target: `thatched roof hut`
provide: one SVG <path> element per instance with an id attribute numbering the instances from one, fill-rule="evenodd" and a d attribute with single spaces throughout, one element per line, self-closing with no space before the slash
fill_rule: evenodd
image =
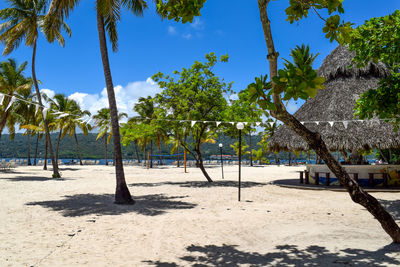
<path id="1" fill-rule="evenodd" d="M 355 102 L 364 91 L 376 88 L 379 80 L 387 75 L 388 71 L 383 63 L 370 63 L 362 69 L 355 67 L 349 68 L 354 53 L 349 52 L 344 46 L 338 46 L 331 54 L 326 57 L 318 71 L 318 74 L 326 78 L 325 86 L 325 90 L 320 90 L 315 98 L 307 100 L 294 115 L 299 120 L 310 130 L 319 132 L 330 150 L 379 148 L 383 149 L 400 147 L 400 132 L 394 132 L 393 128 L 390 124 L 375 120 L 367 121 L 358 121 L 353 118 Z M 270 149 L 275 151 L 284 150 L 288 151 L 295 150 L 309 150 L 308 146 L 304 140 L 292 131 L 286 125 L 282 125 L 273 135 L 269 144 Z M 336 121 L 332 126 L 329 122 Z M 343 124 L 342 121 L 348 121 Z"/>

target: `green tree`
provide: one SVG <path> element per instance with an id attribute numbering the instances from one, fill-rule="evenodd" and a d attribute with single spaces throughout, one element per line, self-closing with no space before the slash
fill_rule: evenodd
<path id="1" fill-rule="evenodd" d="M 144 11 L 148 6 L 146 0 L 96 0 L 97 24 L 97 28 L 99 37 L 100 49 L 108 97 L 112 123 L 115 159 L 116 177 L 116 186 L 115 203 L 120 204 L 133 204 L 134 202 L 126 184 L 122 160 L 122 156 L 117 108 L 107 49 L 106 34 L 107 33 L 114 52 L 118 50 L 118 38 L 117 25 L 120 19 L 121 8 L 123 7 L 137 16 L 142 16 Z M 161 0 L 156 0 L 157 12 L 164 17 L 178 21 L 182 20 L 182 22 L 192 21 L 194 16 L 200 15 L 200 10 L 206 0 L 188 0 L 184 2 L 177 0 L 171 0 L 167 1 Z M 52 0 L 44 27 L 52 39 L 56 38 L 57 34 L 51 30 L 58 26 L 77 4 L 79 0 Z"/>
<path id="2" fill-rule="evenodd" d="M 101 108 L 93 118 L 95 123 L 95 127 L 99 127 L 99 132 L 96 139 L 97 140 L 101 138 L 105 139 L 104 140 L 105 148 L 105 164 L 108 165 L 107 152 L 107 146 L 113 136 L 114 131 L 112 130 L 113 126 L 111 117 L 110 110 L 109 108 Z M 118 120 L 120 120 L 125 117 L 127 117 L 127 113 L 118 113 Z M 115 153 L 114 155 L 114 163 L 115 161 Z"/>
<path id="3" fill-rule="evenodd" d="M 254 101 L 250 101 L 250 95 L 248 90 L 244 90 L 239 92 L 236 99 L 230 101 L 230 104 L 224 112 L 224 116 L 226 121 L 243 122 L 247 122 L 242 132 L 249 135 L 249 150 L 253 151 L 252 137 L 252 133 L 256 132 L 255 124 L 257 122 L 261 123 L 261 119 L 263 115 L 267 118 L 269 117 L 269 114 L 261 109 Z M 232 137 L 233 138 L 237 138 L 238 134 L 236 127 L 229 125 L 224 125 L 224 133 Z M 247 153 L 250 157 L 250 166 L 253 166 L 253 153 Z"/>
<path id="4" fill-rule="evenodd" d="M 213 73 L 212 69 L 218 61 L 215 53 L 210 53 L 205 56 L 206 62 L 204 63 L 197 61 L 189 68 L 184 68 L 180 71 L 173 72 L 177 79 L 171 76 L 160 73 L 155 74 L 153 78 L 163 90 L 157 99 L 161 109 L 164 109 L 164 119 L 171 119 L 176 120 L 169 122 L 168 134 L 180 139 L 182 145 L 194 158 L 198 167 L 199 167 L 208 181 L 212 183 L 212 180 L 204 168 L 202 156 L 201 147 L 204 142 L 211 142 L 215 136 L 217 128 L 215 124 L 207 121 L 223 121 L 223 112 L 228 105 L 222 94 L 231 91 L 231 84 L 227 84 Z M 185 132 L 182 136 L 176 136 L 177 132 L 173 130 L 181 123 L 176 121 L 182 120 L 199 121 L 193 125 L 186 123 Z M 228 56 L 221 56 L 220 62 L 227 62 Z M 190 135 L 193 141 L 189 144 L 185 137 Z M 182 124 L 178 126 L 182 127 Z"/>
<path id="5" fill-rule="evenodd" d="M 0 25 L 0 40 L 5 46 L 3 51 L 3 55 L 7 55 L 17 48 L 24 38 L 26 46 L 33 48 L 32 55 L 32 77 L 41 111 L 43 114 L 43 108 L 42 101 L 35 69 L 37 42 L 39 36 L 39 32 L 43 32 L 46 38 L 50 42 L 54 42 L 56 39 L 63 47 L 65 42 L 61 32 L 62 30 L 71 36 L 71 32 L 67 24 L 65 23 L 57 17 L 52 17 L 52 21 L 56 22 L 44 30 L 44 15 L 47 9 L 47 0 L 32 0 L 28 1 L 16 0 L 9 0 L 8 2 L 11 7 L 0 10 L 0 20 L 7 20 Z M 60 177 L 58 170 L 58 165 L 53 153 L 52 143 L 50 139 L 47 139 L 52 161 L 54 177 Z M 47 137 L 49 137 L 49 131 L 45 115 L 43 116 L 45 129 Z"/>
<path id="6" fill-rule="evenodd" d="M 1 133 L 6 125 L 12 138 L 15 133 L 16 114 L 13 110 L 13 105 L 16 105 L 15 100 L 13 97 L 19 94 L 23 94 L 31 89 L 32 83 L 31 79 L 25 77 L 23 73 L 27 65 L 27 62 L 22 63 L 21 65 L 17 65 L 17 62 L 13 59 L 7 59 L 9 60 L 0 63 L 0 95 L 2 102 L 0 102 L 0 139 L 1 137 Z"/>
<path id="7" fill-rule="evenodd" d="M 279 54 L 275 49 L 272 35 L 271 22 L 268 17 L 268 6 L 271 0 L 258 0 L 261 22 L 268 51 L 269 70 L 272 81 L 267 84 L 259 84 L 262 86 L 250 86 L 249 89 L 253 99 L 256 100 L 261 107 L 271 110 L 271 115 L 286 124 L 289 128 L 302 137 L 327 165 L 339 180 L 349 193 L 353 201 L 363 206 L 378 220 L 385 231 L 390 235 L 394 242 L 400 243 L 400 229 L 392 217 L 381 205 L 377 200 L 362 189 L 358 184 L 344 169 L 327 148 L 319 133 L 313 132 L 308 129 L 286 110 L 282 100 L 296 99 L 298 98 L 307 99 L 316 95 L 318 89 L 322 89 L 324 80 L 322 77 L 318 77 L 312 65 L 315 56 L 309 53 L 309 49 L 304 46 L 299 46 L 291 51 L 293 62 L 287 61 L 284 65 L 284 69 L 278 70 L 278 61 Z M 308 16 L 309 11 L 316 11 L 321 18 L 323 17 L 317 12 L 324 10 L 328 11 L 329 17 L 325 19 L 325 26 L 323 30 L 331 41 L 336 40 L 342 42 L 350 40 L 351 24 L 347 22 L 340 22 L 340 13 L 344 12 L 341 0 L 336 0 L 324 1 L 318 0 L 304 1 L 290 0 L 290 6 L 285 10 L 288 16 L 288 20 L 292 23 Z"/>
<path id="8" fill-rule="evenodd" d="M 356 103 L 355 110 L 355 115 L 362 119 L 370 119 L 376 116 L 394 124 L 396 131 L 400 124 L 400 11 L 396 10 L 394 13 L 387 16 L 377 18 L 373 18 L 367 21 L 362 25 L 356 28 L 351 34 L 351 39 L 349 43 L 349 49 L 357 52 L 353 62 L 360 67 L 365 67 L 371 61 L 377 62 L 380 61 L 386 64 L 389 70 L 388 77 L 381 80 L 377 89 L 370 90 L 362 94 Z"/>

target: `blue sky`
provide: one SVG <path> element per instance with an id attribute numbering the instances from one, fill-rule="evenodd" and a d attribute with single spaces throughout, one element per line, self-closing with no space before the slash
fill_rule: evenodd
<path id="1" fill-rule="evenodd" d="M 244 89 L 257 76 L 268 73 L 267 54 L 256 0 L 208 0 L 202 10 L 201 17 L 195 19 L 192 24 L 183 24 L 161 19 L 155 13 L 153 3 L 142 17 L 136 17 L 126 12 L 122 13 L 122 20 L 119 25 L 119 51 L 115 53 L 109 52 L 113 79 L 117 94 L 120 110 L 130 113 L 134 102 L 141 96 L 153 95 L 160 90 L 149 78 L 159 71 L 169 74 L 174 70 L 189 66 L 196 60 L 203 60 L 206 53 L 214 52 L 218 55 L 229 54 L 230 58 L 229 62 L 215 66 L 215 73 L 229 82 L 234 81 L 233 87 L 236 92 Z M 37 76 L 42 82 L 41 89 L 50 94 L 63 93 L 79 101 L 83 107 L 93 112 L 108 104 L 104 89 L 105 85 L 99 50 L 94 1 L 81 1 L 67 21 L 72 30 L 72 37 L 67 39 L 64 49 L 57 44 L 48 44 L 41 35 L 38 45 L 37 56 Z M 313 14 L 307 19 L 295 24 L 286 23 L 284 10 L 288 5 L 289 0 L 277 0 L 270 3 L 269 11 L 276 48 L 282 58 L 287 58 L 291 48 L 303 43 L 310 45 L 313 52 L 321 53 L 316 62 L 316 68 L 320 65 L 323 59 L 338 44 L 327 41 L 322 32 L 322 21 Z M 400 7 L 400 0 L 344 0 L 345 13 L 342 18 L 358 25 L 372 17 L 387 15 Z M 26 61 L 30 62 L 32 50 L 23 45 L 9 56 L 17 59 L 19 63 Z M 289 110 L 293 112 L 300 103 L 290 103 Z M 6 1 L 0 0 L 0 9 L 6 7 Z M 29 64 L 26 74 L 31 76 Z"/>

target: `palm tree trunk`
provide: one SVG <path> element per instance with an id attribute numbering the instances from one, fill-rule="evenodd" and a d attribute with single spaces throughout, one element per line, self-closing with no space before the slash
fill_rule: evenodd
<path id="1" fill-rule="evenodd" d="M 51 161 L 52 159 L 53 173 L 53 177 L 55 178 L 59 178 L 61 177 L 59 173 L 58 167 L 58 163 L 55 159 L 55 155 L 54 155 L 51 141 L 50 137 L 50 133 L 47 121 L 44 114 L 43 110 L 43 106 L 41 96 L 39 89 L 38 83 L 36 78 L 35 67 L 36 48 L 37 44 L 37 39 L 35 38 L 33 47 L 32 62 L 32 77 L 35 87 L 37 97 L 42 115 L 45 128 L 45 132 L 47 136 L 48 140 L 48 147 L 50 151 Z"/>
<path id="2" fill-rule="evenodd" d="M 310 148 L 314 150 L 325 162 L 328 167 L 335 175 L 348 192 L 352 200 L 366 208 L 380 223 L 382 227 L 395 243 L 400 243 L 400 228 L 392 217 L 375 198 L 363 190 L 355 179 L 351 178 L 344 168 L 340 164 L 330 152 L 325 143 L 322 139 L 320 134 L 309 130 L 284 108 L 279 94 L 272 95 L 276 110 L 271 111 L 271 115 L 280 120 L 292 130 L 306 141 Z M 270 0 L 258 0 L 260 18 L 268 51 L 267 58 L 269 62 L 270 77 L 276 77 L 278 73 L 278 54 L 275 49 L 272 37 L 271 25 L 268 18 L 267 7 Z"/>
<path id="3" fill-rule="evenodd" d="M 47 159 L 48 153 L 47 155 L 48 151 L 48 138 L 46 133 L 45 136 L 45 154 L 44 161 L 44 165 L 43 169 L 46 170 L 47 170 Z"/>
<path id="4" fill-rule="evenodd" d="M 14 94 L 14 92 L 12 92 L 9 97 L 8 101 L 3 105 L 6 107 L 8 107 L 7 111 L 5 111 L 2 115 L 2 117 L 0 123 L 0 137 L 1 139 L 2 131 L 4 128 L 6 124 L 8 115 L 9 113 L 10 107 L 7 106 L 10 104 L 12 97 Z"/>
<path id="5" fill-rule="evenodd" d="M 59 155 L 59 147 L 61 139 L 62 133 L 62 129 L 60 129 L 60 130 L 57 142 L 56 149 L 56 160 L 58 163 Z"/>
<path id="6" fill-rule="evenodd" d="M 107 136 L 105 133 L 104 137 L 105 145 L 105 165 L 107 165 L 108 167 L 107 152 Z"/>
<path id="7" fill-rule="evenodd" d="M 31 151 L 30 137 L 30 132 L 28 129 L 27 134 L 27 147 L 28 145 L 27 149 L 28 153 L 27 151 L 27 165 L 29 166 L 33 165 L 31 164 L 30 149 Z"/>
<path id="8" fill-rule="evenodd" d="M 80 160 L 80 164 L 81 166 L 83 165 L 82 160 L 81 154 L 80 152 L 79 145 L 76 133 L 74 133 L 74 136 L 77 150 L 79 159 Z"/>
<path id="9" fill-rule="evenodd" d="M 137 142 L 135 139 L 134 144 L 136 155 L 136 157 L 138 161 L 139 164 L 140 162 L 140 160 L 137 146 Z"/>
<path id="10" fill-rule="evenodd" d="M 105 79 L 107 90 L 108 97 L 111 116 L 111 121 L 112 125 L 114 148 L 115 158 L 116 182 L 115 203 L 120 204 L 133 204 L 134 202 L 128 188 L 126 184 L 124 173 L 122 158 L 122 154 L 120 140 L 120 135 L 118 117 L 118 112 L 115 97 L 111 73 L 108 56 L 106 39 L 104 25 L 104 19 L 100 14 L 98 9 L 97 11 L 97 25 L 100 45 L 100 49 L 102 60 Z"/>
<path id="11" fill-rule="evenodd" d="M 36 166 L 37 164 L 38 147 L 39 139 L 39 134 L 37 134 L 37 136 L 35 148 L 35 152 L 34 161 L 33 165 Z"/>
<path id="12" fill-rule="evenodd" d="M 153 168 L 153 162 L 152 158 L 153 152 L 153 140 L 151 140 L 150 149 L 150 168 Z"/>
<path id="13" fill-rule="evenodd" d="M 180 163 L 179 152 L 180 152 L 179 145 L 179 141 L 178 139 L 177 153 L 177 167 L 179 168 L 180 167 Z"/>

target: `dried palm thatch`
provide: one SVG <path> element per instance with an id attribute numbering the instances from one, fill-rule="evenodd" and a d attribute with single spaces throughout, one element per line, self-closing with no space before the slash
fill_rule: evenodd
<path id="1" fill-rule="evenodd" d="M 349 149 L 347 150 L 378 148 L 383 149 L 400 147 L 400 132 L 394 132 L 393 128 L 390 124 L 375 120 L 361 122 L 354 119 L 354 110 L 355 102 L 362 93 L 370 89 L 376 88 L 380 78 L 385 77 L 389 72 L 383 63 L 370 63 L 361 70 L 355 66 L 348 68 L 354 55 L 344 47 L 338 46 L 331 54 L 326 57 L 318 71 L 318 74 L 326 78 L 325 86 L 325 90 L 320 90 L 315 98 L 307 100 L 294 115 L 299 121 L 307 121 L 304 125 L 312 131 L 319 132 L 330 150 L 336 150 Z M 309 150 L 307 143 L 300 137 L 288 128 L 287 126 L 283 125 L 273 135 L 269 144 L 269 148 L 275 151 L 284 150 L 288 151 L 297 150 Z M 340 122 L 336 122 L 331 126 L 327 121 L 348 121 L 347 128 Z"/>

